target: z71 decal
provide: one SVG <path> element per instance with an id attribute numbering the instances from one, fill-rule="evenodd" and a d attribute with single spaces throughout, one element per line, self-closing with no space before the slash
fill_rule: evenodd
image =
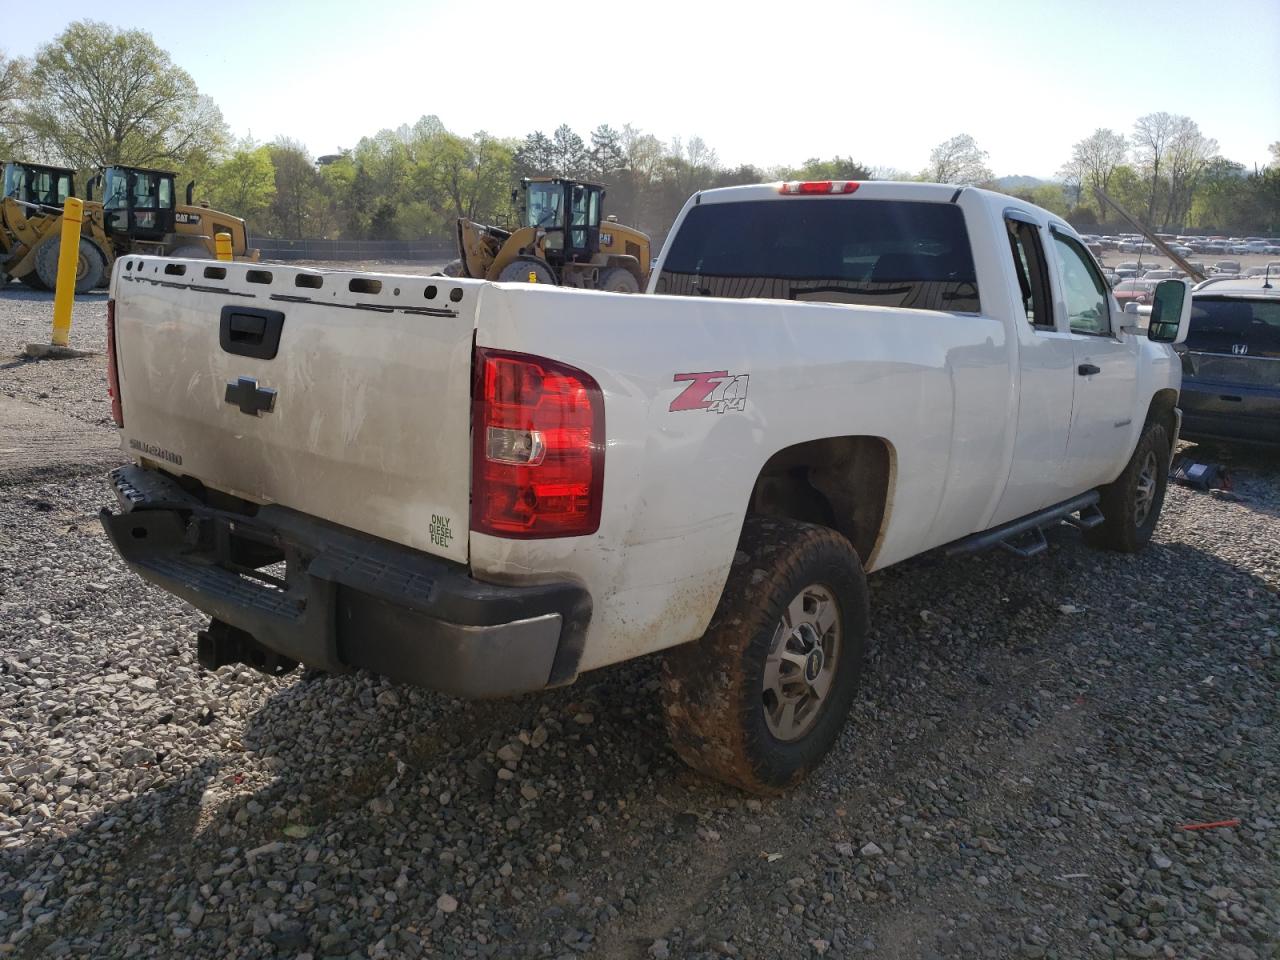
<path id="1" fill-rule="evenodd" d="M 749 375 L 732 375 L 725 371 L 674 374 L 673 381 L 677 383 L 690 381 L 688 386 L 672 401 L 668 411 L 706 410 L 722 414 L 731 410 L 744 411 L 748 389 Z"/>

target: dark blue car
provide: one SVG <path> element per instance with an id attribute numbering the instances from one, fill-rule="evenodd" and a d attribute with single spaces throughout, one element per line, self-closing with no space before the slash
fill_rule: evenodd
<path id="1" fill-rule="evenodd" d="M 1280 445 L 1280 269 L 1271 277 L 1205 281 L 1194 289 L 1190 331 L 1183 350 L 1183 380 L 1180 406 L 1183 412 L 1182 436 L 1188 439 L 1215 439 Z"/>

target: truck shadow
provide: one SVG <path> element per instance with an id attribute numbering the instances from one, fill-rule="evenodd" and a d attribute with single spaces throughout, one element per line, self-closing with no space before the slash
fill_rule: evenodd
<path id="1" fill-rule="evenodd" d="M 287 679 L 245 723 L 228 722 L 233 746 L 129 800 L 110 804 L 67 834 L 0 853 L 0 942 L 20 927 L 37 888 L 37 907 L 55 914 L 18 943 L 16 956 L 54 956 L 65 946 L 113 956 L 131 942 L 156 943 L 162 955 L 227 956 L 253 942 L 265 953 L 364 954 L 391 935 L 390 956 L 465 953 L 482 918 L 489 943 L 531 946 L 557 940 L 589 912 L 607 942 L 627 946 L 689 921 L 722 875 L 760 862 L 760 828 L 775 807 L 747 808 L 740 793 L 692 776 L 670 753 L 659 715 L 655 658 L 588 674 L 572 687 L 507 701 L 465 702 L 359 675 Z M 1091 642 L 1102 619 L 1133 630 L 1135 651 L 1150 646 L 1146 619 L 1166 610 L 1166 598 L 1091 588 L 1128 574 L 1139 584 L 1191 575 L 1218 583 L 1223 596 L 1257 595 L 1256 605 L 1276 605 L 1273 585 L 1184 541 L 1163 541 L 1138 558 L 1094 553 L 1064 529 L 1048 554 L 1027 563 L 999 552 L 939 565 L 905 564 L 871 578 L 875 612 L 868 682 L 833 758 L 785 804 L 841 796 L 843 771 L 857 765 L 863 790 L 886 790 L 964 734 L 965 716 L 1027 693 L 1018 675 L 1037 662 L 1073 669 L 1071 644 Z M 708 849 L 693 833 L 712 821 L 726 840 Z M 661 921 L 636 922 L 624 912 L 627 900 L 638 901 Z M 464 903 L 458 915 L 436 910 L 437 897 L 446 893 Z M 807 844 L 829 843 L 834 828 L 809 826 Z M 1087 618 L 1062 610 L 1067 604 L 1089 609 Z M 1221 643 L 1206 633 L 1199 654 Z"/>

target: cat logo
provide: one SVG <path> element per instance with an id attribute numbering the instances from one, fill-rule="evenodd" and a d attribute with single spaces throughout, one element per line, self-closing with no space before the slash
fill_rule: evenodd
<path id="1" fill-rule="evenodd" d="M 175 222 L 181 224 L 198 224 L 200 221 L 200 214 L 177 212 L 175 215 Z"/>
<path id="2" fill-rule="evenodd" d="M 599 239 L 600 245 L 607 247 L 613 245 L 613 238 L 611 233 L 601 233 Z"/>

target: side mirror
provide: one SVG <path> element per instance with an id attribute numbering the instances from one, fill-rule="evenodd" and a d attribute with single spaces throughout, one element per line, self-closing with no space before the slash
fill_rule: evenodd
<path id="1" fill-rule="evenodd" d="M 1183 280 L 1161 280 L 1154 290 L 1148 333 L 1149 340 L 1164 343 L 1183 343 L 1188 335 L 1192 300 L 1188 286 Z"/>

